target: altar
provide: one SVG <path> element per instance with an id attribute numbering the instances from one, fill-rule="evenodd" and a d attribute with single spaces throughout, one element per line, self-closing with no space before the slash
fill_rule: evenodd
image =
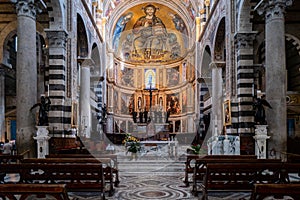
<path id="1" fill-rule="evenodd" d="M 156 141 L 142 141 L 140 142 L 141 144 L 140 158 L 152 156 L 157 157 L 168 159 L 177 159 L 178 151 L 178 142 L 175 138 L 175 140 L 170 140 L 162 141 L 164 140 Z"/>
<path id="2" fill-rule="evenodd" d="M 138 123 L 134 128 L 132 135 L 138 138 L 143 141 L 162 140 L 167 140 L 169 139 L 169 135 L 168 124 L 166 123 Z"/>

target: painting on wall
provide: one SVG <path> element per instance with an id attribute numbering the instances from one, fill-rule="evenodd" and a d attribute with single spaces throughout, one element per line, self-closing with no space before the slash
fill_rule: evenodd
<path id="1" fill-rule="evenodd" d="M 71 117 L 71 127 L 74 128 L 78 128 L 78 103 L 76 102 L 72 102 L 72 106 Z"/>
<path id="2" fill-rule="evenodd" d="M 116 22 L 113 34 L 113 45 L 116 57 L 131 63 L 161 63 L 172 62 L 175 60 L 180 60 L 186 52 L 185 44 L 189 44 L 186 40 L 187 31 L 187 27 L 179 14 L 170 8 L 164 5 L 156 3 L 151 4 L 145 3 L 133 7 L 123 13 Z"/>
<path id="3" fill-rule="evenodd" d="M 121 96 L 121 114 L 125 114 L 129 115 L 132 108 L 129 107 L 132 107 L 132 96 L 133 95 L 129 94 L 122 93 Z"/>
<path id="4" fill-rule="evenodd" d="M 180 114 L 181 112 L 180 104 L 179 99 L 179 93 L 175 93 L 177 94 L 168 94 L 167 97 L 167 112 L 168 112 L 172 115 L 176 114 Z"/>
<path id="5" fill-rule="evenodd" d="M 114 97 L 113 102 L 114 106 L 113 104 L 114 111 L 115 113 L 119 113 L 118 104 L 118 93 L 115 89 L 114 92 Z"/>
<path id="6" fill-rule="evenodd" d="M 134 87 L 134 70 L 131 68 L 127 68 L 125 67 L 119 71 L 121 71 L 121 84 L 124 86 L 130 87 Z"/>
<path id="7" fill-rule="evenodd" d="M 155 89 L 156 87 L 156 69 L 145 69 L 145 89 Z"/>
<path id="8" fill-rule="evenodd" d="M 231 109 L 230 100 L 226 100 L 223 104 L 223 122 L 225 126 L 227 125 L 231 125 Z"/>
<path id="9" fill-rule="evenodd" d="M 168 68 L 167 71 L 167 87 L 171 87 L 175 86 L 179 84 L 179 66 L 172 68 Z"/>
<path id="10" fill-rule="evenodd" d="M 185 89 L 182 93 L 182 111 L 183 113 L 187 112 L 187 94 Z"/>

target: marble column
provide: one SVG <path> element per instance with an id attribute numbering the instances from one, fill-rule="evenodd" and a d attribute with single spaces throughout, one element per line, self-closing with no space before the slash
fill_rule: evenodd
<path id="1" fill-rule="evenodd" d="M 222 115 L 223 91 L 222 85 L 223 85 L 222 73 L 222 69 L 225 65 L 225 63 L 223 62 L 213 62 L 209 65 L 212 71 L 212 97 L 211 95 L 212 103 L 212 116 L 211 120 L 213 129 L 211 130 L 214 130 L 213 135 L 219 135 L 221 134 L 223 125 L 222 121 Z"/>
<path id="2" fill-rule="evenodd" d="M 286 66 L 285 43 L 285 26 L 284 13 L 286 7 L 292 4 L 292 0 L 268 0 L 263 2 L 258 8 L 258 14 L 264 14 L 265 18 L 265 49 L 266 55 L 265 59 L 266 69 L 266 98 L 272 107 L 272 109 L 266 109 L 266 118 L 268 125 L 270 138 L 268 147 L 268 151 L 276 152 L 275 156 L 278 158 L 282 156 L 280 152 L 286 152 L 287 136 L 287 131 L 286 118 L 287 120 L 286 93 L 287 88 L 286 79 Z"/>
<path id="3" fill-rule="evenodd" d="M 92 59 L 82 59 L 81 61 L 81 65 L 80 90 L 80 100 L 79 98 L 80 104 L 80 120 L 79 135 L 85 137 L 90 138 L 91 134 L 91 114 L 90 93 L 90 68 L 94 66 L 94 63 Z"/>
<path id="4" fill-rule="evenodd" d="M 17 142 L 16 140 L 18 154 L 22 154 L 25 150 L 31 150 L 31 152 L 34 152 L 34 142 L 32 138 L 35 131 L 35 116 L 31 111 L 30 113 L 30 108 L 36 103 L 37 99 L 37 69 L 36 46 L 36 11 L 37 9 L 34 4 L 34 0 L 20 0 L 16 2 L 17 18 L 17 29 L 18 41 L 16 74 L 17 76 L 17 119 Z"/>
<path id="5" fill-rule="evenodd" d="M 0 69 L 0 141 L 4 141 L 5 139 L 5 73 L 3 69 Z"/>

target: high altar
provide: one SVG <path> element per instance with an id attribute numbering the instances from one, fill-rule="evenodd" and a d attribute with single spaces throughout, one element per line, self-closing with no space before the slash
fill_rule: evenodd
<path id="1" fill-rule="evenodd" d="M 143 27 L 141 19 L 149 13 L 143 11 L 142 6 L 138 5 L 127 12 L 122 14 L 117 23 L 120 27 L 113 29 L 114 36 L 111 53 L 109 55 L 107 62 L 109 66 L 107 73 L 107 94 L 108 98 L 107 107 L 108 117 L 106 127 L 106 132 L 110 134 L 121 133 L 132 133 L 145 135 L 146 138 L 161 132 L 180 133 L 195 133 L 196 110 L 195 101 L 196 85 L 194 60 L 196 55 L 188 53 L 189 45 L 185 25 L 181 28 L 174 26 L 173 18 L 165 17 L 160 19 L 158 24 L 154 19 L 148 28 Z M 164 8 L 166 13 L 172 13 L 172 10 L 162 5 L 155 6 L 146 4 L 144 6 L 157 11 Z M 124 16 L 128 19 L 127 24 L 120 28 L 123 23 Z M 153 17 L 147 17 L 151 20 Z"/>
<path id="2" fill-rule="evenodd" d="M 111 97 L 107 103 L 107 110 L 110 115 L 107 121 L 107 133 L 139 133 L 152 136 L 160 132 L 169 132 L 173 133 L 180 132 L 195 132 L 195 127 L 194 123 L 195 117 L 194 100 L 195 88 L 193 83 L 194 73 L 191 66 L 188 65 L 187 61 L 183 60 L 171 66 L 161 65 L 150 65 L 132 66 L 125 63 L 115 61 L 114 71 L 118 76 L 113 78 L 108 87 L 108 93 Z M 187 96 L 192 98 L 187 99 Z"/>

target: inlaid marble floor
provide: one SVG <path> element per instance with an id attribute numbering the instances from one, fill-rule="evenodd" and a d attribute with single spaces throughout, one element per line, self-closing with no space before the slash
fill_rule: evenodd
<path id="1" fill-rule="evenodd" d="M 197 200 L 201 195 L 200 193 L 199 197 L 194 197 L 190 191 L 192 189 L 189 187 L 185 187 L 183 181 L 182 181 L 184 174 L 182 173 L 175 174 L 173 173 L 168 174 L 164 173 L 150 173 L 146 174 L 133 174 L 121 175 L 121 182 L 119 186 L 112 197 L 107 197 L 108 200 L 173 200 L 182 200 L 186 199 L 191 200 Z M 209 198 L 209 200 L 218 200 L 222 199 L 227 200 L 246 200 L 250 198 L 250 193 L 218 193 L 212 194 Z M 100 199 L 100 194 L 90 193 L 70 193 L 72 200 L 89 200 Z"/>

